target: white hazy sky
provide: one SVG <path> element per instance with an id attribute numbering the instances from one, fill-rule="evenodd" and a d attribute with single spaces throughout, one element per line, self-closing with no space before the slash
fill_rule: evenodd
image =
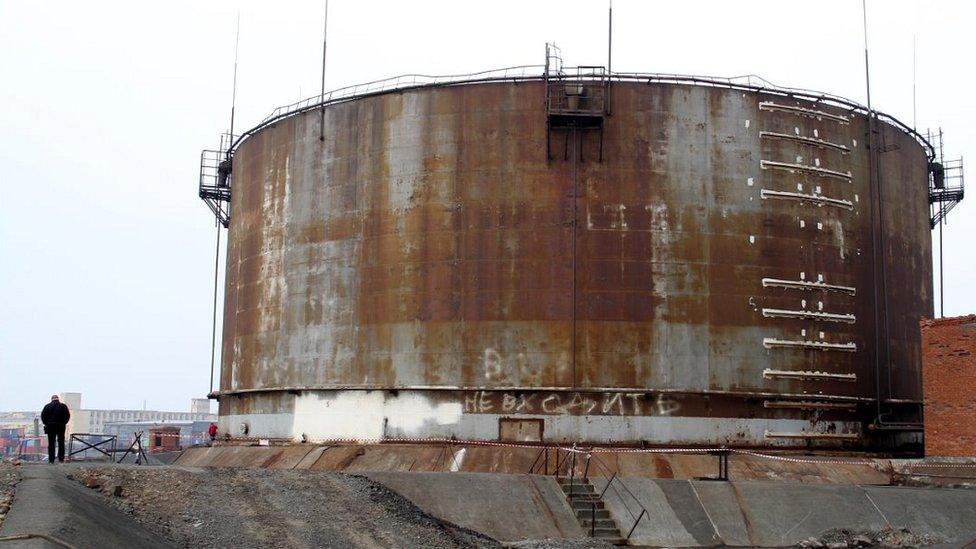
<path id="1" fill-rule="evenodd" d="M 212 147 L 229 120 L 236 15 L 241 19 L 237 128 L 251 127 L 276 107 L 316 93 L 319 89 L 323 2 L 42 2 L 0 0 L 0 410 L 39 408 L 55 391 L 83 391 L 85 407 L 142 407 L 181 410 L 208 391 L 214 247 L 213 220 L 196 194 L 199 150 Z M 778 84 L 820 90 L 865 101 L 861 4 L 860 0 L 734 2 L 617 0 L 614 6 L 614 70 L 728 76 L 756 74 Z M 545 41 L 561 45 L 567 64 L 604 64 L 606 56 L 606 3 L 598 1 L 537 2 L 496 0 L 489 2 L 332 0 L 330 9 L 327 89 L 404 73 L 451 74 L 542 62 Z M 949 156 L 976 154 L 972 29 L 975 6 L 970 1 L 868 1 L 873 106 L 913 124 L 913 35 L 917 43 L 917 127 L 943 127 Z M 976 233 L 975 196 L 952 212 L 945 239 L 946 316 L 976 312 L 976 246 L 964 243 Z"/>

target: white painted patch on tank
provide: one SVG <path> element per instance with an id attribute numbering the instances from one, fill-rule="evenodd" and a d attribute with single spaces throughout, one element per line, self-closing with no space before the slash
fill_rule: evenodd
<path id="1" fill-rule="evenodd" d="M 336 439 L 364 441 L 381 439 L 391 437 L 404 438 L 424 436 L 429 427 L 458 424 L 463 410 L 461 402 L 433 404 L 428 396 L 415 392 L 401 392 L 394 396 L 383 391 L 364 391 L 350 390 L 326 394 L 306 393 L 295 397 L 291 438 L 299 441 L 304 433 L 310 439 Z"/>
<path id="2" fill-rule="evenodd" d="M 383 434 L 383 400 L 384 396 L 382 391 L 345 391 L 327 394 L 307 393 L 295 397 L 292 437 L 299 440 L 304 432 L 311 439 L 324 439 L 333 438 L 353 440 L 365 440 L 381 438 Z"/>
<path id="3" fill-rule="evenodd" d="M 387 420 L 387 426 L 391 433 L 396 432 L 403 436 L 423 436 L 424 432 L 423 426 L 430 424 L 439 425 L 452 425 L 459 422 L 463 409 L 462 403 L 456 402 L 433 404 L 426 395 L 415 392 L 406 392 L 393 396 L 387 396 L 384 405 L 384 414 Z"/>

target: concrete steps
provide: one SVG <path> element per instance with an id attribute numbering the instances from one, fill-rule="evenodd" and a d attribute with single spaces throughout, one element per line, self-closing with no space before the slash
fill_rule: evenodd
<path id="1" fill-rule="evenodd" d="M 592 537 L 603 540 L 616 545 L 627 545 L 627 541 L 623 537 L 619 529 L 593 485 L 586 479 L 561 477 L 557 479 L 564 494 L 578 521 L 586 533 Z"/>

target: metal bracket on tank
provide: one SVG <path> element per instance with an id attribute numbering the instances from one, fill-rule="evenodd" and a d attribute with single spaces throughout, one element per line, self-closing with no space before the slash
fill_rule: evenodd
<path id="1" fill-rule="evenodd" d="M 849 210 L 853 210 L 854 206 L 853 202 L 846 200 L 827 197 L 819 194 L 808 194 L 786 191 L 778 191 L 761 189 L 761 199 L 776 199 L 795 200 L 803 202 L 809 202 L 821 206 L 830 206 L 837 207 Z"/>
<path id="2" fill-rule="evenodd" d="M 774 338 L 763 338 L 763 344 L 767 349 L 772 348 L 801 348 L 830 351 L 856 352 L 857 348 L 856 344 L 852 342 L 844 343 L 833 343 L 805 340 L 785 340 Z"/>
<path id="3" fill-rule="evenodd" d="M 778 287 L 790 289 L 812 290 L 835 291 L 855 295 L 856 291 L 856 287 L 851 287 L 829 284 L 815 281 L 797 280 L 788 280 L 768 278 L 762 278 L 762 287 Z"/>
<path id="4" fill-rule="evenodd" d="M 800 142 L 806 144 L 825 148 L 829 148 L 841 151 L 846 155 L 850 150 L 847 146 L 830 142 L 820 139 L 797 135 L 787 134 L 774 132 L 760 131 L 760 138 L 775 139 L 780 139 Z"/>
<path id="5" fill-rule="evenodd" d="M 778 378 L 807 380 L 830 381 L 856 381 L 857 377 L 855 373 L 833 373 L 817 371 L 774 370 L 767 367 L 763 372 L 763 378 L 769 379 Z"/>
<path id="6" fill-rule="evenodd" d="M 856 317 L 852 314 L 847 314 L 829 313 L 820 311 L 800 310 L 787 310 L 767 308 L 763 308 L 762 313 L 764 317 L 775 318 L 794 318 L 818 320 L 847 323 L 852 324 L 856 322 Z"/>
<path id="7" fill-rule="evenodd" d="M 816 166 L 812 166 L 801 164 L 767 160 L 764 159 L 760 161 L 762 169 L 781 169 L 790 171 L 810 173 L 826 177 L 831 177 L 848 181 L 852 181 L 853 177 L 851 171 L 843 172 L 823 168 Z"/>
<path id="8" fill-rule="evenodd" d="M 843 124 L 848 124 L 849 120 L 846 116 L 833 114 L 822 111 L 804 108 L 799 106 L 785 105 L 765 101 L 759 103 L 759 109 L 763 110 L 789 112 L 794 114 L 821 119 L 825 118 Z"/>

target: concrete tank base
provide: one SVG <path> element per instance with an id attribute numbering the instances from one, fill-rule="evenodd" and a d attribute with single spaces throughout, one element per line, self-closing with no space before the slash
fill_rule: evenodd
<path id="1" fill-rule="evenodd" d="M 730 460 L 730 482 L 694 480 L 698 476 L 715 475 L 715 457 L 706 455 L 619 453 L 600 454 L 610 474 L 590 475 L 590 480 L 599 491 L 605 486 L 610 475 L 617 473 L 614 485 L 623 485 L 648 512 L 635 529 L 630 544 L 653 546 L 722 546 L 775 547 L 790 546 L 837 528 L 857 531 L 907 528 L 916 535 L 924 535 L 944 543 L 961 545 L 976 537 L 976 490 L 882 486 L 891 480 L 881 469 L 907 467 L 895 460 L 836 458 L 829 462 L 788 461 L 735 453 Z M 255 446 L 225 445 L 189 448 L 176 463 L 183 466 L 229 466 L 321 470 L 342 470 L 364 475 L 403 495 L 429 514 L 506 542 L 534 539 L 578 539 L 586 536 L 576 521 L 554 475 L 526 474 L 541 449 L 452 445 L 387 445 L 321 445 Z M 634 525 L 636 504 L 620 487 L 606 492 L 604 501 L 618 527 L 625 533 Z"/>
<path id="2" fill-rule="evenodd" d="M 252 467 L 360 472 L 392 471 L 524 474 L 530 472 L 554 474 L 558 461 L 561 473 L 568 474 L 568 468 L 575 466 L 580 476 L 586 468 L 583 456 L 567 462 L 567 452 L 555 446 L 537 446 L 510 444 L 473 444 L 457 441 L 444 443 L 408 444 L 397 443 L 316 445 L 312 444 L 255 445 L 255 441 L 220 441 L 214 446 L 188 448 L 174 464 L 182 466 L 225 467 Z M 892 482 L 891 469 L 905 468 L 905 463 L 898 460 L 843 456 L 808 458 L 796 452 L 774 456 L 743 451 L 729 456 L 729 476 L 736 480 L 775 480 L 814 483 L 887 485 Z M 703 453 L 647 452 L 632 448 L 596 448 L 591 473 L 635 477 L 688 480 L 715 476 L 718 470 L 717 457 Z"/>
<path id="3" fill-rule="evenodd" d="M 254 436 L 298 442 L 352 441 L 357 442 L 404 441 L 435 438 L 481 441 L 535 442 L 601 444 L 704 445 L 748 447 L 814 447 L 851 448 L 864 445 L 862 423 L 824 412 L 816 423 L 795 416 L 792 409 L 766 408 L 764 402 L 791 402 L 780 395 L 711 395 L 615 390 L 441 390 L 418 389 L 412 390 L 298 390 L 246 393 L 221 396 L 219 430 L 232 436 Z M 855 410 L 860 403 L 855 398 L 837 402 L 841 410 Z M 744 417 L 743 410 L 754 410 L 753 417 Z"/>

